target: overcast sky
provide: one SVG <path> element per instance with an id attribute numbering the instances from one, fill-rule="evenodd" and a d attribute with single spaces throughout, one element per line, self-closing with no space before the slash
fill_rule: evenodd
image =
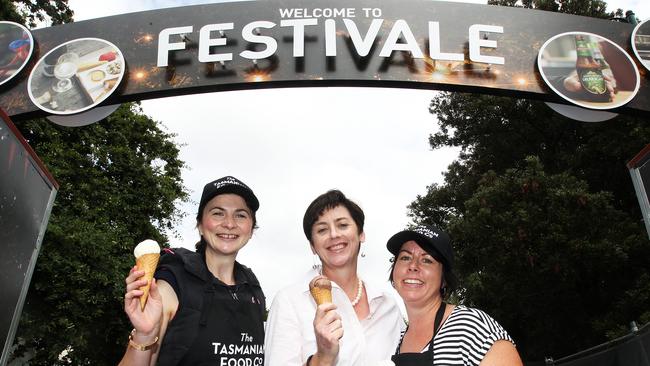
<path id="1" fill-rule="evenodd" d="M 203 184 L 222 176 L 234 175 L 250 186 L 259 198 L 258 229 L 249 243 L 240 253 L 238 260 L 254 269 L 266 293 L 269 304 L 276 292 L 312 266 L 313 261 L 309 245 L 302 231 L 302 217 L 307 206 L 316 196 L 332 188 L 340 189 L 362 207 L 366 214 L 366 242 L 362 247 L 366 257 L 360 260 L 360 277 L 387 283 L 389 256 L 385 246 L 386 240 L 409 223 L 406 206 L 420 194 L 424 194 L 428 185 L 442 182 L 442 173 L 457 156 L 456 149 L 430 150 L 427 137 L 437 130 L 436 118 L 428 112 L 428 105 L 435 92 L 419 90 L 366 88 L 301 88 L 224 92 L 142 101 L 144 112 L 165 125 L 168 131 L 177 134 L 176 141 L 182 144 L 180 158 L 189 166 L 183 173 L 184 184 L 190 189 L 193 202 L 181 207 L 189 216 L 178 230 L 181 236 L 171 240 L 172 246 L 193 247 L 198 238 L 194 219 Z M 109 7 L 99 7 L 94 1 L 68 0 L 77 21 L 117 14 L 175 6 L 209 3 L 214 1 L 128 0 L 111 0 Z M 650 6 L 648 0 L 609 0 L 610 9 L 632 9 L 642 21 L 650 14 Z M 467 1 L 481 4 L 486 1 Z"/>

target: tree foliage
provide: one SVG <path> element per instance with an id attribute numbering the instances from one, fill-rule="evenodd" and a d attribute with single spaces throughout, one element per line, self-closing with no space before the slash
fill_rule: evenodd
<path id="1" fill-rule="evenodd" d="M 524 359 L 538 360 L 548 356 L 561 357 L 623 334 L 628 323 L 633 320 L 643 323 L 650 320 L 650 265 L 646 262 L 650 248 L 634 190 L 625 164 L 650 140 L 650 129 L 642 119 L 622 116 L 608 122 L 589 124 L 569 120 L 553 112 L 543 103 L 517 99 L 459 94 L 441 94 L 432 101 L 430 111 L 437 116 L 440 131 L 429 138 L 431 147 L 453 146 L 462 147 L 459 159 L 450 165 L 443 184 L 431 186 L 408 207 L 413 221 L 434 223 L 448 228 L 455 241 L 459 275 L 463 286 L 459 296 L 462 302 L 484 309 L 495 316 L 514 336 Z M 488 0 L 488 4 L 521 7 L 602 18 L 621 16 L 623 10 L 608 14 L 606 2 L 599 0 Z"/>
<path id="2" fill-rule="evenodd" d="M 182 162 L 178 158 L 179 151 L 170 134 L 163 132 L 157 123 L 144 115 L 137 104 L 124 104 L 108 118 L 92 125 L 78 128 L 61 127 L 44 120 L 34 120 L 16 124 L 60 185 L 35 270 L 16 337 L 17 348 L 16 357 L 25 352 L 34 357 L 29 361 L 31 365 L 82 364 L 105 365 L 116 364 L 124 349 L 130 325 L 123 311 L 124 278 L 134 262 L 132 251 L 134 244 L 146 238 L 152 238 L 162 243 L 166 241 L 165 233 L 181 218 L 175 204 L 188 198 L 181 179 Z"/>
<path id="3" fill-rule="evenodd" d="M 448 167 L 443 184 L 431 186 L 408 207 L 413 221 L 437 224 L 450 229 L 458 261 L 458 273 L 462 283 L 461 301 L 487 311 L 512 332 L 525 360 L 539 360 L 546 356 L 561 357 L 621 335 L 630 321 L 644 322 L 650 317 L 650 288 L 648 284 L 650 248 L 633 186 L 625 163 L 641 150 L 650 139 L 650 127 L 640 118 L 621 116 L 607 122 L 591 124 L 569 120 L 555 113 L 543 103 L 513 98 L 445 93 L 434 98 L 429 110 L 437 116 L 439 131 L 428 138 L 432 148 L 456 146 L 461 148 L 459 158 Z"/>
<path id="4" fill-rule="evenodd" d="M 529 355 L 566 355 L 576 349 L 584 349 L 606 340 L 606 332 L 617 328 L 622 322 L 635 317 L 642 308 L 630 309 L 608 303 L 626 296 L 625 290 L 636 281 L 645 264 L 633 258 L 648 258 L 650 250 L 637 224 L 613 206 L 610 192 L 592 192 L 586 182 L 578 180 L 569 173 L 547 174 L 537 157 L 528 157 L 518 167 L 507 169 L 502 175 L 490 170 L 482 176 L 473 195 L 465 201 L 464 215 L 453 217 L 448 226 L 458 254 L 458 270 L 462 273 L 466 305 L 489 308 L 491 314 L 503 323 L 516 340 L 519 347 Z"/>
<path id="5" fill-rule="evenodd" d="M 122 106 L 108 118 L 89 126 L 77 128 L 59 127 L 45 120 L 35 120 L 17 123 L 18 127 L 60 185 L 23 310 L 15 341 L 14 357 L 27 356 L 31 365 L 114 365 L 123 353 L 129 326 L 122 308 L 125 276 L 133 264 L 132 249 L 134 244 L 146 238 L 153 238 L 163 243 L 167 240 L 163 232 L 170 232 L 181 216 L 176 207 L 177 202 L 186 200 L 188 196 L 181 179 L 182 162 L 178 157 L 179 151 L 170 134 L 161 130 L 158 123 L 143 114 L 138 104 L 130 103 Z M 0 17 L 32 27 L 43 21 L 59 24 L 72 21 L 73 13 L 65 0 L 0 0 Z"/>
<path id="6" fill-rule="evenodd" d="M 16 0 L 12 1 L 4 0 L 0 0 L 0 14 L 3 20 L 11 21 L 23 24 L 31 28 L 35 27 L 39 23 L 47 21 L 54 25 L 71 22 L 73 18 L 73 12 L 68 5 L 68 0 Z"/>
<path id="7" fill-rule="evenodd" d="M 443 184 L 431 186 L 408 207 L 413 221 L 432 223 L 447 227 L 454 241 L 462 287 L 459 296 L 460 301 L 486 310 L 511 331 L 525 360 L 540 360 L 546 356 L 561 357 L 624 334 L 630 321 L 644 323 L 650 321 L 650 265 L 646 259 L 650 253 L 650 247 L 636 196 L 625 163 L 650 141 L 650 129 L 643 119 L 622 116 L 600 124 L 587 124 L 566 119 L 552 111 L 543 103 L 518 99 L 460 94 L 441 94 L 432 101 L 430 111 L 437 116 L 440 131 L 429 138 L 431 147 L 456 146 L 462 148 L 459 158 L 448 167 Z M 623 10 L 607 14 L 605 1 L 599 0 L 489 0 L 488 4 L 521 7 L 602 18 L 621 17 Z"/>
<path id="8" fill-rule="evenodd" d="M 576 15 L 580 15 L 601 18 L 611 18 L 615 13 L 607 13 L 607 1 L 599 0 L 488 0 L 488 4 L 515 7 L 519 7 L 571 14 Z"/>

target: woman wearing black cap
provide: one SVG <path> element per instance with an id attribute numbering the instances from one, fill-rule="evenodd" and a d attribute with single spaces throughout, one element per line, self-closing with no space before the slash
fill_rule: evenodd
<path id="1" fill-rule="evenodd" d="M 405 331 L 392 359 L 396 366 L 427 365 L 523 365 L 513 341 L 506 331 L 492 318 L 483 311 L 459 305 L 455 306 L 447 304 L 443 301 L 455 289 L 456 279 L 453 273 L 453 253 L 448 235 L 436 227 L 419 226 L 413 229 L 400 232 L 391 237 L 387 244 L 387 248 L 394 256 L 390 274 L 390 281 L 404 301 L 409 321 L 409 325 Z"/>
<path id="2" fill-rule="evenodd" d="M 260 204 L 252 190 L 238 179 L 228 176 L 219 179 L 205 185 L 197 214 L 197 228 L 201 237 L 196 246 L 196 252 L 181 248 L 169 250 L 161 257 L 144 311 L 140 309 L 139 298 L 143 292 L 137 289 L 147 283 L 142 277 L 144 272 L 134 267 L 126 279 L 125 311 L 134 327 L 121 365 L 261 365 L 263 361 L 263 344 L 264 340 L 263 317 L 265 309 L 265 298 L 253 271 L 235 261 L 238 252 L 250 239 L 256 224 L 256 212 Z"/>

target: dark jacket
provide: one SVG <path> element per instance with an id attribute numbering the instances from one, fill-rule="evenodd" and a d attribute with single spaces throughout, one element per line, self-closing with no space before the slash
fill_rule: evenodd
<path id="1" fill-rule="evenodd" d="M 216 299 L 223 298 L 236 298 L 242 301 L 249 301 L 259 304 L 261 319 L 265 319 L 265 298 L 257 278 L 249 268 L 236 262 L 234 270 L 236 286 L 229 286 L 217 279 L 209 272 L 202 254 L 182 248 L 175 248 L 162 255 L 157 271 L 157 278 L 165 279 L 170 275 L 158 276 L 162 271 L 170 271 L 173 275 L 175 285 L 172 283 L 179 301 L 178 309 L 173 319 L 169 323 L 161 347 L 158 359 L 158 365 L 175 365 L 179 364 L 195 340 L 198 327 L 210 325 L 206 322 L 207 313 L 202 310 L 210 308 L 216 292 Z"/>

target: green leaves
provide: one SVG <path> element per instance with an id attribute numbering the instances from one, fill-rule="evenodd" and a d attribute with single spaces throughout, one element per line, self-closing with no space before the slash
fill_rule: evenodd
<path id="1" fill-rule="evenodd" d="M 650 297 L 642 295 L 649 290 L 646 279 L 650 273 L 650 246 L 632 183 L 625 165 L 650 139 L 650 129 L 645 121 L 623 115 L 605 123 L 589 124 L 572 121 L 554 113 L 544 103 L 508 98 L 447 93 L 436 97 L 431 104 L 431 112 L 435 114 L 440 130 L 429 139 L 432 147 L 457 146 L 463 149 L 459 159 L 449 166 L 444 184 L 431 186 L 409 206 L 412 221 L 437 224 L 447 228 L 451 235 L 457 259 L 457 271 L 461 281 L 460 302 L 483 309 L 500 321 L 513 336 L 524 359 L 539 360 L 547 356 L 558 358 L 598 344 L 623 333 L 631 320 L 641 324 L 650 317 Z"/>
<path id="2" fill-rule="evenodd" d="M 461 272 L 471 274 L 466 287 L 469 299 L 475 304 L 490 304 L 493 313 L 500 318 L 517 338 L 526 353 L 536 355 L 564 355 L 571 350 L 563 344 L 568 343 L 575 347 L 575 342 L 585 348 L 605 339 L 602 328 L 615 328 L 619 319 L 603 309 L 612 299 L 622 297 L 628 281 L 637 274 L 629 266 L 630 243 L 646 241 L 636 225 L 625 224 L 627 217 L 611 205 L 611 194 L 604 192 L 593 193 L 588 190 L 588 185 L 567 174 L 547 175 L 537 158 L 528 158 L 524 169 L 510 169 L 498 178 L 491 172 L 484 176 L 493 178 L 482 180 L 474 195 L 466 201 L 465 216 L 450 223 L 451 234 L 459 232 L 456 249 L 464 254 L 459 266 Z M 508 302 L 516 303 L 516 310 L 501 301 L 497 303 L 493 300 L 495 291 L 509 295 Z M 530 323 L 523 325 L 519 320 L 523 313 L 526 317 L 544 319 L 538 328 Z M 560 339 L 555 336 L 559 330 L 580 329 L 579 334 L 573 333 Z M 569 316 L 565 315 L 566 309 L 575 309 Z M 485 206 L 492 208 L 489 212 L 480 208 Z"/>
<path id="3" fill-rule="evenodd" d="M 4 0 L 0 2 L 0 14 L 3 20 L 8 20 L 23 24 L 30 28 L 36 27 L 39 23 L 50 22 L 54 25 L 72 22 L 73 12 L 68 6 L 68 0 L 20 0 L 8 1 Z"/>
<path id="4" fill-rule="evenodd" d="M 493 5 L 497 5 L 529 8 L 563 13 L 601 18 L 607 18 L 613 15 L 606 12 L 607 2 L 600 0 L 525 0 L 521 1 L 515 0 L 488 0 L 488 4 Z"/>
<path id="5" fill-rule="evenodd" d="M 161 130 L 158 123 L 145 116 L 137 104 L 125 104 L 105 120 L 80 128 L 61 127 L 43 120 L 28 121 L 17 125 L 59 183 L 61 187 L 56 200 L 35 270 L 17 335 L 17 342 L 22 344 L 17 353 L 24 351 L 36 352 L 30 364 L 36 365 L 71 364 L 115 365 L 123 353 L 129 329 L 128 321 L 123 312 L 124 279 L 134 262 L 132 251 L 134 244 L 149 237 L 164 243 L 166 228 L 175 226 L 180 217 L 174 203 L 186 200 L 188 196 L 181 179 L 182 161 L 178 160 L 178 148 L 170 135 Z M 68 349 L 65 359 L 59 361 L 59 354 Z"/>

